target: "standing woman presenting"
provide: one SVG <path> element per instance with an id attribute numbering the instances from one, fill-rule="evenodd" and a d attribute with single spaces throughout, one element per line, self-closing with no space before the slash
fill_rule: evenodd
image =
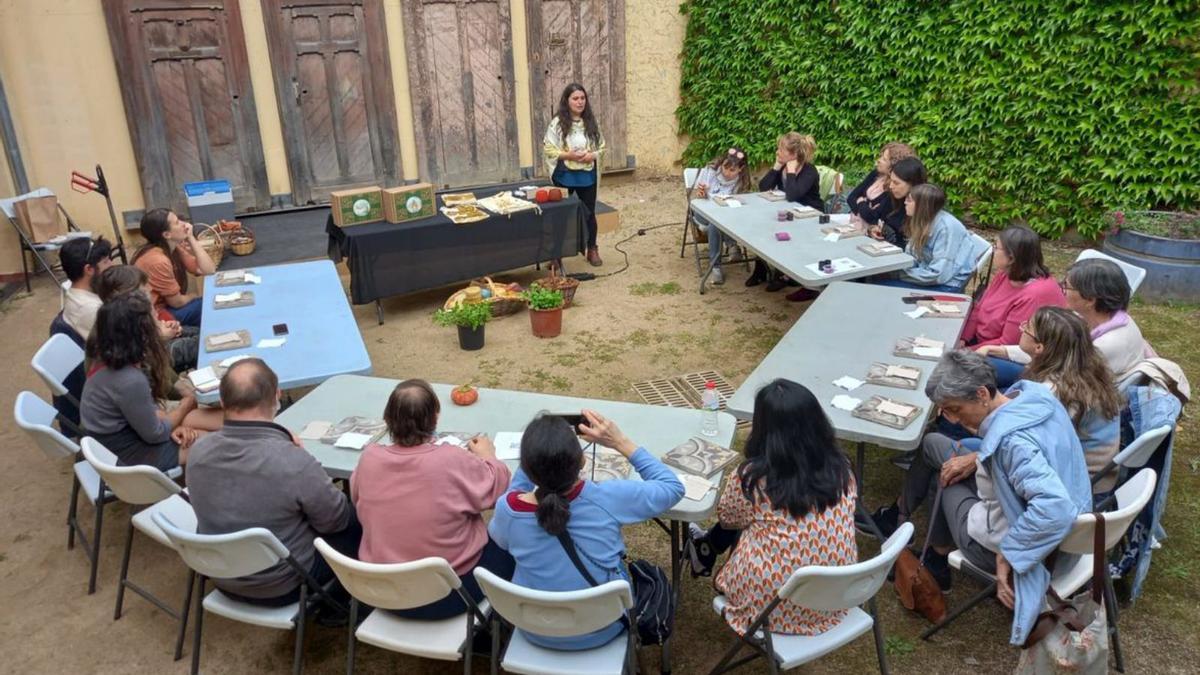
<path id="1" fill-rule="evenodd" d="M 597 245 L 597 224 L 595 213 L 599 175 L 598 168 L 600 159 L 605 150 L 605 143 L 591 108 L 587 92 L 581 84 L 571 83 L 563 90 L 556 113 L 549 123 L 544 139 L 544 159 L 554 185 L 565 188 L 577 195 L 586 208 L 587 234 L 587 260 L 593 267 L 602 265 Z"/>

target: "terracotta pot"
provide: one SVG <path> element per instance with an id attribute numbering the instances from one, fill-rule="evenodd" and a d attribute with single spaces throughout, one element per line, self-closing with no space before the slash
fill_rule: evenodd
<path id="1" fill-rule="evenodd" d="M 486 323 L 477 329 L 472 330 L 471 328 L 464 326 L 457 326 L 460 346 L 461 349 L 471 351 L 482 349 L 485 342 L 485 331 Z"/>
<path id="2" fill-rule="evenodd" d="M 552 338 L 557 336 L 561 333 L 562 319 L 562 307 L 546 310 L 537 310 L 530 308 L 529 313 L 533 335 L 540 338 Z"/>

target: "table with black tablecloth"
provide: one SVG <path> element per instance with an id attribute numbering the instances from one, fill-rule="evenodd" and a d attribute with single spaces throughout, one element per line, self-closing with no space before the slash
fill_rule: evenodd
<path id="1" fill-rule="evenodd" d="M 561 201 L 541 204 L 539 210 L 528 210 L 506 215 L 494 215 L 474 223 L 456 224 L 439 212 L 436 216 L 402 224 L 380 222 L 341 228 L 328 219 L 326 229 L 329 239 L 329 256 L 336 262 L 345 258 L 351 274 L 351 299 L 354 304 L 365 304 L 386 297 L 440 286 L 583 253 L 586 247 L 585 208 L 575 195 Z M 524 182 L 469 190 L 480 198 L 528 184 Z M 442 207 L 440 192 L 436 203 Z"/>

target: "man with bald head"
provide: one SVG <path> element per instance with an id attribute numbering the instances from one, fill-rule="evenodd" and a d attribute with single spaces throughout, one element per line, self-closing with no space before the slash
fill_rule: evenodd
<path id="1" fill-rule="evenodd" d="M 295 559 L 322 584 L 335 577 L 312 543 L 320 535 L 336 549 L 355 557 L 362 532 L 349 499 L 335 487 L 320 465 L 285 428 L 273 422 L 281 396 L 276 375 L 261 359 L 248 358 L 231 365 L 220 382 L 220 396 L 224 412 L 224 426 L 220 431 L 206 435 L 191 448 L 186 476 L 191 503 L 196 513 L 200 534 L 224 534 L 255 527 L 268 528 L 288 549 Z M 213 580 L 217 587 L 236 598 L 261 605 L 281 606 L 298 600 L 301 577 L 283 561 L 272 568 L 238 579 Z"/>

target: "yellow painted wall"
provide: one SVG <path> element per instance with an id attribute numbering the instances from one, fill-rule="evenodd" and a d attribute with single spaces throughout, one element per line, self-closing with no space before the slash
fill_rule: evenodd
<path id="1" fill-rule="evenodd" d="M 626 39 L 626 78 L 628 153 L 635 154 L 638 168 L 642 173 L 663 174 L 680 172 L 679 161 L 687 141 L 679 136 L 675 111 L 680 103 L 680 56 L 686 28 L 686 17 L 680 13 L 678 0 L 627 0 L 625 4 Z"/>
<path id="2" fill-rule="evenodd" d="M 265 161 L 270 195 L 291 194 L 291 185 L 280 115 L 275 91 L 272 67 L 261 2 L 257 0 L 245 0 L 239 3 L 241 13 L 251 80 Z"/>
<path id="3" fill-rule="evenodd" d="M 415 120 L 410 91 L 408 67 L 401 0 L 384 0 L 384 8 L 397 120 L 397 124 L 401 153 L 402 175 L 405 180 L 419 180 L 419 166 L 416 152 L 415 137 Z"/>
<path id="4" fill-rule="evenodd" d="M 534 158 L 531 107 L 530 70 L 528 55 L 527 24 L 524 0 L 511 0 L 510 7 L 512 30 L 512 44 L 514 71 L 515 110 L 517 125 L 519 152 L 519 166 L 524 167 L 532 167 Z M 541 157 L 540 148 L 537 156 Z"/>

